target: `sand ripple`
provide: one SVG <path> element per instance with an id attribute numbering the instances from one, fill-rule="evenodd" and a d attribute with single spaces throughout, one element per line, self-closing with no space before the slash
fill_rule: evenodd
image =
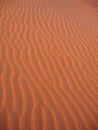
<path id="1" fill-rule="evenodd" d="M 82 0 L 61 0 L 3 0 L 0 3 L 0 130 L 98 130 L 98 77 L 98 66 L 97 62 L 98 40 L 98 25 L 96 21 L 98 18 L 96 14 L 96 10 L 93 10 L 96 5 L 97 7 L 97 1 L 90 0 L 89 5 L 94 4 L 93 9 L 86 6 Z"/>

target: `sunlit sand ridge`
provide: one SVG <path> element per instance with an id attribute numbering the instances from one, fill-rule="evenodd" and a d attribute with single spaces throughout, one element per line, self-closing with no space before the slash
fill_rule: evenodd
<path id="1" fill-rule="evenodd" d="M 98 2 L 97 0 L 33 0 L 2 0 L 0 3 L 0 130 L 98 130 L 98 81 L 97 75 L 98 67 L 97 61 L 98 39 L 98 12 L 97 8 Z"/>

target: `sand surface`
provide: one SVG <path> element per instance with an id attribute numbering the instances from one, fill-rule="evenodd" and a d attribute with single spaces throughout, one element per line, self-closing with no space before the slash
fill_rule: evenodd
<path id="1" fill-rule="evenodd" d="M 97 62 L 98 42 L 98 0 L 0 0 L 0 130 L 98 130 L 98 66 Z"/>

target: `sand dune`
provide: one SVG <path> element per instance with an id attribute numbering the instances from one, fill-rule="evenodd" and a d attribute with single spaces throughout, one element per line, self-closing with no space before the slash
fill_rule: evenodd
<path id="1" fill-rule="evenodd" d="M 96 0 L 2 0 L 0 3 L 0 130 L 98 130 L 98 72 L 97 60 L 98 40 L 98 11 L 97 13 L 98 1 Z"/>

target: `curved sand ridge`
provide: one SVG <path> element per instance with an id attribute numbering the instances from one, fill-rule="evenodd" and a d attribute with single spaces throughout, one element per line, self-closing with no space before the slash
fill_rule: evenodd
<path id="1" fill-rule="evenodd" d="M 79 0 L 60 0 L 16 0 L 11 1 L 9 0 L 0 1 L 0 130 L 98 130 L 98 100 L 97 63 L 97 57 L 98 41 L 97 34 L 98 26 L 95 17 L 97 12 L 93 12 L 95 16 L 87 17 L 92 11 L 84 6 Z"/>

